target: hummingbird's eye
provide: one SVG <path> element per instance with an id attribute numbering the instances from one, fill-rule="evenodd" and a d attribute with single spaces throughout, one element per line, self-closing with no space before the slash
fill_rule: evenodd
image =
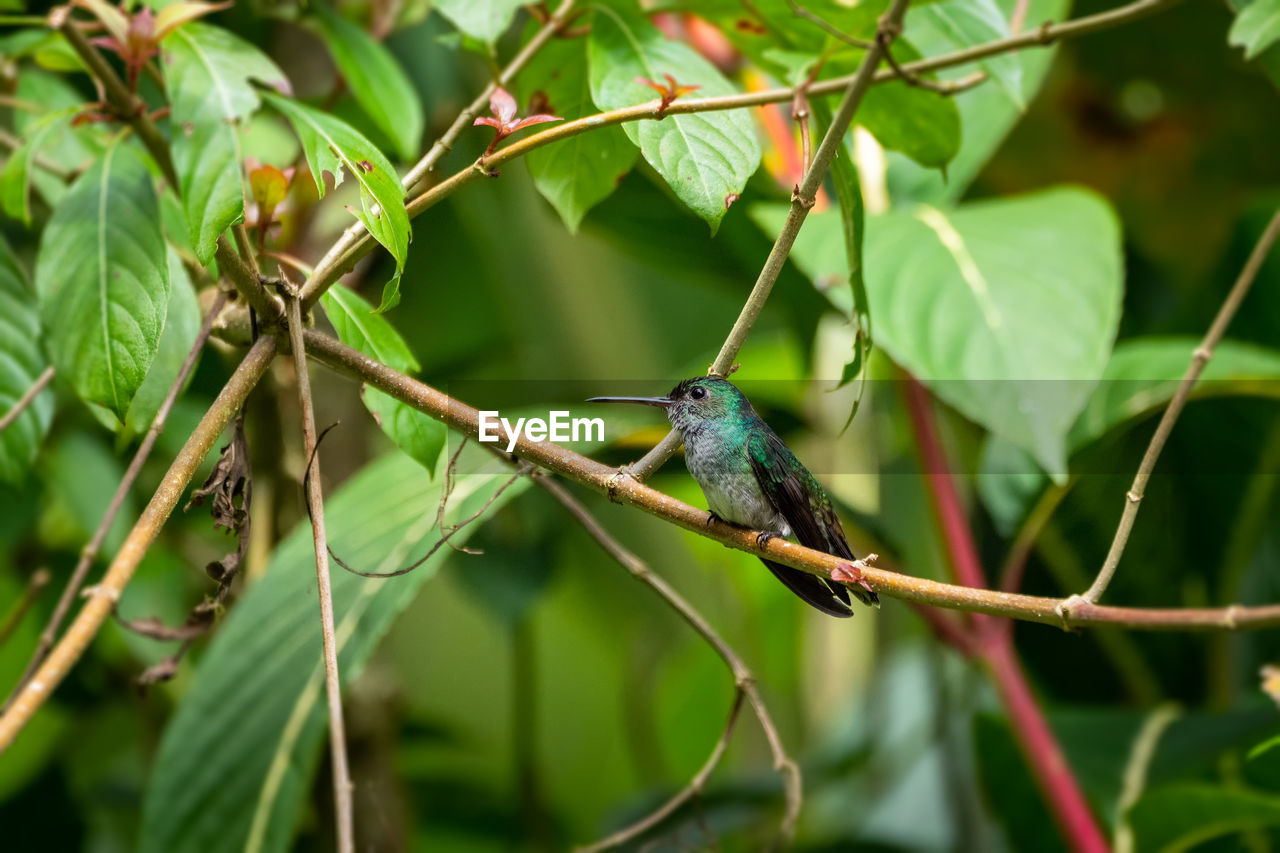
<path id="1" fill-rule="evenodd" d="M 689 393 L 690 398 L 696 400 L 704 398 L 706 394 L 706 389 L 701 386 L 694 386 Z"/>

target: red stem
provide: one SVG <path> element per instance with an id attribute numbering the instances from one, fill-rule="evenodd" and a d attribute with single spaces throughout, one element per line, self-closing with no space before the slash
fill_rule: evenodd
<path id="1" fill-rule="evenodd" d="M 1030 688 L 1012 642 L 1012 631 L 998 629 L 1001 623 L 984 614 L 973 614 L 978 658 L 986 664 L 997 687 L 1016 738 L 1060 828 L 1073 850 L 1088 853 L 1104 853 L 1111 848 L 1094 818 L 1075 777 Z M 905 398 L 915 440 L 919 450 L 929 491 L 958 582 L 976 588 L 986 588 L 986 579 L 963 505 L 956 489 L 939 436 L 929 393 L 916 379 L 908 377 Z M 960 646 L 963 653 L 973 653 Z"/>

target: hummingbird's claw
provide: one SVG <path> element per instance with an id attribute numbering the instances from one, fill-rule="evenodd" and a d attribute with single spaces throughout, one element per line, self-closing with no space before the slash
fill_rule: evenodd
<path id="1" fill-rule="evenodd" d="M 778 538 L 778 534 L 766 531 L 757 533 L 756 540 L 757 547 L 764 548 L 770 540 Z"/>

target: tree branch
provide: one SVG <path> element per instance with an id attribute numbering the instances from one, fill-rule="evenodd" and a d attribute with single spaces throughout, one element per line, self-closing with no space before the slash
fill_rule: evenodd
<path id="1" fill-rule="evenodd" d="M 109 617 L 122 591 L 173 509 L 202 461 L 270 364 L 277 347 L 276 339 L 268 334 L 253 345 L 188 439 L 123 544 L 100 584 L 86 591 L 87 601 L 67 631 L 35 674 L 0 715 L 0 752 L 8 747 L 21 729 L 80 657 L 105 620 Z"/>
<path id="2" fill-rule="evenodd" d="M 1112 543 L 1096 578 L 1084 594 L 1068 598 L 1061 605 L 1062 612 L 1070 612 L 1081 602 L 1096 604 L 1112 580 L 1128 541 L 1148 482 L 1165 444 L 1196 383 L 1252 285 L 1280 233 L 1280 211 L 1277 211 L 1255 245 L 1244 267 L 1227 295 L 1199 346 L 1193 351 L 1191 361 L 1161 418 L 1145 452 L 1134 480 L 1125 497 L 1125 505 Z"/>
<path id="3" fill-rule="evenodd" d="M 158 410 L 152 423 L 134 455 L 91 539 L 81 551 L 78 560 L 49 621 L 41 634 L 36 648 L 22 676 L 13 690 L 14 695 L 22 689 L 43 661 L 56 640 L 59 629 L 77 596 L 119 512 L 166 424 L 169 414 L 188 379 L 209 336 L 213 324 L 226 301 L 226 293 L 219 293 L 210 307 L 194 342 Z"/>
<path id="4" fill-rule="evenodd" d="M 0 433 L 13 424 L 27 407 L 33 402 L 40 393 L 51 381 L 56 373 L 53 365 L 45 368 L 29 388 L 23 394 L 11 409 L 0 418 Z"/>
<path id="5" fill-rule="evenodd" d="M 535 477 L 534 481 L 550 494 L 573 515 L 598 544 L 638 580 L 651 588 L 671 606 L 719 655 L 731 672 L 738 692 L 732 712 L 720 740 L 709 759 L 685 788 L 651 815 L 592 846 L 587 850 L 603 850 L 618 846 L 639 835 L 660 821 L 698 793 L 718 762 L 731 733 L 743 695 L 747 697 L 765 734 L 773 756 L 775 769 L 783 775 L 786 791 L 787 808 L 780 830 L 781 839 L 785 845 L 792 837 L 802 801 L 802 781 L 798 766 L 785 751 L 781 739 L 755 684 L 754 675 L 729 644 L 720 637 L 701 614 L 641 559 L 616 540 L 564 486 L 546 477 Z"/>
<path id="6" fill-rule="evenodd" d="M 337 845 L 339 853 L 355 853 L 352 788 L 348 765 L 331 587 L 321 482 L 314 469 L 317 439 L 311 390 L 303 334 L 300 300 L 296 292 L 288 294 L 286 309 L 292 351 L 297 377 L 305 452 L 309 468 L 304 479 L 308 513 L 312 527 L 321 622 L 323 654 L 329 715 L 330 750 L 335 802 Z"/>
<path id="7" fill-rule="evenodd" d="M 1259 629 L 1280 626 L 1280 604 L 1194 609 L 1118 607 L 1086 604 L 1074 609 L 1065 620 L 1056 610 L 1058 599 L 952 585 L 868 566 L 861 573 L 877 592 L 900 599 L 956 610 L 985 613 L 1066 628 L 1104 624 L 1143 630 L 1194 631 Z M 548 441 L 535 443 L 520 434 L 515 447 L 515 455 L 608 496 L 614 502 L 633 506 L 675 525 L 731 547 L 827 578 L 845 563 L 838 558 L 776 537 L 762 546 L 756 544 L 756 533 L 712 519 L 711 515 L 621 474 L 618 470 Z M 372 359 L 325 334 L 307 329 L 304 336 L 310 356 L 423 412 L 475 440 L 479 435 L 479 413 L 473 407 Z"/>

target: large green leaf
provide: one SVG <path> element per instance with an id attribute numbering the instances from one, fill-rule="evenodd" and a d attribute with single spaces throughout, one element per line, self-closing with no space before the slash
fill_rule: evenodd
<path id="1" fill-rule="evenodd" d="M 398 272 L 402 271 L 407 255 L 411 227 L 404 202 L 404 192 L 397 174 L 387 159 L 367 138 L 341 120 L 288 98 L 267 92 L 267 101 L 290 120 L 298 134 L 319 193 L 323 197 L 325 190 L 324 172 L 332 173 L 335 185 L 343 180 L 343 167 L 360 185 L 361 207 L 352 210 L 373 237 L 391 252 Z"/>
<path id="2" fill-rule="evenodd" d="M 128 440 L 148 430 L 194 344 L 202 319 L 194 288 L 177 253 L 170 247 L 168 257 L 171 285 L 165 323 L 155 358 L 142 384 L 134 396 L 125 417 L 121 438 Z"/>
<path id="3" fill-rule="evenodd" d="M 1136 853 L 1171 853 L 1188 850 L 1208 840 L 1244 830 L 1268 827 L 1280 827 L 1280 797 L 1243 789 L 1216 787 L 1203 784 L 1185 784 L 1155 789 L 1139 800 L 1129 812 L 1129 824 L 1133 828 Z"/>
<path id="4" fill-rule="evenodd" d="M 172 154 L 193 248 L 202 264 L 210 263 L 218 236 L 229 226 L 243 220 L 245 197 L 243 161 L 238 126 L 260 106 L 260 98 L 250 80 L 273 84 L 286 80 L 282 71 L 257 48 L 222 28 L 194 21 L 176 29 L 164 42 L 166 62 L 162 64 L 169 93 L 174 127 Z"/>
<path id="5" fill-rule="evenodd" d="M 359 106 L 383 135 L 394 144 L 397 155 L 406 160 L 415 158 L 424 129 L 424 116 L 418 96 L 405 73 L 387 48 L 354 23 L 335 12 L 327 3 L 317 2 L 312 7 L 319 30 L 343 78 Z"/>
<path id="6" fill-rule="evenodd" d="M 264 578 L 250 587 L 221 626 L 200 663 L 193 685 L 165 730 L 144 797 L 140 850 L 282 851 L 288 848 L 309 791 L 326 725 L 312 535 L 305 521 L 282 542 Z M 368 466 L 326 502 L 326 518 L 330 544 L 349 564 L 367 570 L 388 572 L 415 560 L 439 536 L 434 527 L 441 485 L 395 453 Z M 386 580 L 360 578 L 334 567 L 332 584 L 340 669 L 344 683 L 349 686 L 395 618 L 453 550 L 445 547 L 408 575 Z M 459 478 L 446 515 L 446 524 L 466 518 L 479 509 L 506 480 L 510 470 L 478 448 L 472 448 L 467 471 L 483 463 L 486 473 Z M 464 527 L 451 542 L 461 543 L 476 527 Z M 523 479 L 505 492 L 500 502 L 527 485 Z"/>
<path id="7" fill-rule="evenodd" d="M 680 199 L 715 229 L 760 163 L 761 154 L 752 120 L 745 110 L 669 116 L 661 120 L 625 123 L 624 131 Z M 643 77 L 663 85 L 667 73 L 680 85 L 698 85 L 697 96 L 734 95 L 734 88 L 713 65 L 687 45 L 670 40 L 640 15 L 599 5 L 594 10 L 588 46 L 590 91 L 597 106 L 604 110 L 623 108 L 654 100 L 655 91 L 636 80 Z"/>
<path id="8" fill-rule="evenodd" d="M 492 43 L 508 29 L 516 12 L 525 0 L 437 0 L 433 6 L 453 23 L 463 33 L 485 42 Z"/>
<path id="9" fill-rule="evenodd" d="M 1252 0 L 1239 11 L 1228 35 L 1230 45 L 1244 47 L 1246 59 L 1253 59 L 1280 39 L 1280 0 Z"/>
<path id="10" fill-rule="evenodd" d="M 530 152 L 525 158 L 536 187 L 557 211 L 571 232 L 575 232 L 587 211 L 612 193 L 622 178 L 634 165 L 638 150 L 628 140 L 623 130 L 617 126 L 597 129 L 588 134 L 579 134 Z M 586 41 L 582 39 L 553 39 L 540 51 L 518 77 L 522 90 L 528 97 L 537 91 L 546 97 L 547 105 L 542 111 L 572 120 L 595 112 L 588 81 Z"/>
<path id="11" fill-rule="evenodd" d="M 35 274 L 47 349 L 59 373 L 85 401 L 102 405 L 123 419 L 157 352 L 169 296 L 169 270 L 156 196 L 151 177 L 140 158 L 125 144 L 116 144 L 94 163 L 59 201 L 42 236 Z"/>
<path id="12" fill-rule="evenodd" d="M 1190 337 L 1145 337 L 1118 343 L 1099 382 L 1067 435 L 1068 453 L 1075 453 L 1123 423 L 1151 414 L 1165 406 L 1173 395 L 1200 340 Z M 980 464 L 979 493 L 1001 529 L 1011 530 L 1046 483 L 1043 474 L 1029 455 L 1022 449 L 994 434 L 984 444 Z M 1228 340 L 1220 342 L 1192 392 L 1192 400 L 1215 396 L 1240 395 L 1274 397 L 1280 395 L 1280 352 L 1250 344 Z"/>
<path id="13" fill-rule="evenodd" d="M 335 285 L 322 296 L 322 304 L 340 339 L 345 343 L 401 372 L 417 372 L 419 365 L 405 341 L 383 315 L 374 313 L 371 306 L 351 290 L 341 285 Z M 406 453 L 430 471 L 434 471 L 447 437 L 447 429 L 444 424 L 378 390 L 364 386 L 360 394 L 366 406 L 383 431 Z"/>
<path id="14" fill-rule="evenodd" d="M 1019 198 L 974 203 L 949 213 L 923 205 L 912 214 L 892 213 L 868 220 L 864 260 L 870 307 L 876 318 L 876 340 L 896 361 L 969 418 L 1027 451 L 1054 477 L 1066 477 L 1066 434 L 1107 364 L 1119 317 L 1122 282 L 1120 235 L 1114 215 L 1100 198 L 1079 189 L 1057 189 Z M 810 217 L 792 252 L 793 260 L 838 306 L 847 306 L 846 290 L 829 288 L 850 274 L 841 249 L 840 220 L 833 212 Z M 770 232 L 778 227 L 786 209 L 770 206 L 752 212 Z"/>
<path id="15" fill-rule="evenodd" d="M 8 243 L 0 235 L 0 414 L 8 413 L 46 367 L 39 343 L 40 329 L 36 300 Z M 38 395 L 25 411 L 0 434 L 0 481 L 18 483 L 30 467 L 49 427 L 54 407 L 53 393 L 47 390 Z"/>

